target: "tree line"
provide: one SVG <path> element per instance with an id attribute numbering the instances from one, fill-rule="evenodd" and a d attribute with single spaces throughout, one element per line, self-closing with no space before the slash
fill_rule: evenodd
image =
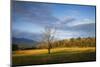
<path id="1" fill-rule="evenodd" d="M 96 42 L 95 38 L 90 37 L 86 38 L 82 38 L 78 37 L 80 38 L 73 38 L 61 40 L 56 41 L 52 42 L 50 48 L 64 47 L 95 47 L 96 46 Z M 40 42 L 40 43 L 35 46 L 34 46 L 30 48 L 22 48 L 22 50 L 36 49 L 48 49 L 48 44 L 43 42 Z M 17 44 L 13 44 L 12 46 L 12 50 L 19 50 L 20 49 L 18 45 Z"/>
<path id="2" fill-rule="evenodd" d="M 82 38 L 78 37 L 80 38 L 74 38 L 61 40 L 53 42 L 52 43 L 51 48 L 62 47 L 95 47 L 96 46 L 96 42 L 95 38 L 87 37 L 89 38 Z M 36 48 L 45 49 L 43 48 L 48 48 L 48 45 L 44 43 L 41 43 L 37 45 Z"/>

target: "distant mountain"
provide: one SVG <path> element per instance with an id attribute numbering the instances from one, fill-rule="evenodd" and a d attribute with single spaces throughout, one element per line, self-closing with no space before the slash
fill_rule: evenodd
<path id="1" fill-rule="evenodd" d="M 19 47 L 29 48 L 30 47 L 36 46 L 38 43 L 37 41 L 32 40 L 23 38 L 19 38 L 13 37 L 12 40 L 12 44 L 16 44 L 20 46 Z"/>

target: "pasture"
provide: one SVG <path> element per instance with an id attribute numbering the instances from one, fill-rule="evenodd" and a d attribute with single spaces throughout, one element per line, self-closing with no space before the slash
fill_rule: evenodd
<path id="1" fill-rule="evenodd" d="M 91 61 L 95 61 L 96 59 L 96 54 L 95 47 L 85 47 L 81 48 L 77 47 L 72 47 L 74 48 L 57 48 L 51 49 L 51 54 L 48 54 L 48 53 L 47 49 L 40 49 L 26 50 L 21 50 L 13 51 L 12 54 L 12 63 L 13 61 L 12 65 L 14 66 L 25 65 L 34 65 L 45 64 L 49 64 L 64 63 L 79 62 Z"/>

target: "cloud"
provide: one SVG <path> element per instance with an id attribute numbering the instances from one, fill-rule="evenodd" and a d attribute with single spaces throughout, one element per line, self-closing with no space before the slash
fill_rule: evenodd
<path id="1" fill-rule="evenodd" d="M 60 31 L 57 33 L 59 33 L 58 37 L 62 38 L 73 37 L 79 37 L 83 36 L 81 37 L 85 36 L 83 37 L 90 36 L 95 36 L 95 20 L 92 20 L 88 18 L 84 19 L 81 19 L 77 17 L 73 16 L 74 17 L 68 16 L 63 17 L 65 18 L 59 19 L 57 17 L 53 16 L 52 7 L 49 5 L 51 4 L 31 2 L 13 1 L 12 10 L 12 20 L 13 26 L 16 26 L 12 28 L 14 29 L 13 30 L 12 32 L 14 37 L 27 38 L 36 39 L 36 40 L 40 38 L 42 34 L 40 33 L 36 33 L 36 31 L 37 30 L 41 30 L 39 29 L 41 28 L 48 25 L 52 27 L 52 26 L 56 25 L 54 26 L 57 26 L 57 30 Z M 36 29 L 36 30 L 31 30 L 32 32 L 27 31 L 29 29 L 32 29 L 30 28 Z M 33 23 L 33 25 L 31 24 L 26 24 L 26 28 L 25 26 L 25 23 Z M 20 30 L 16 30 L 15 27 L 18 29 Z M 26 31 L 23 31 L 23 30 L 27 29 Z M 21 30 L 19 29 L 22 28 Z M 27 28 L 28 26 L 29 28 Z M 35 25 L 37 26 L 34 26 Z"/>
<path id="2" fill-rule="evenodd" d="M 85 19 L 80 19 L 76 20 L 73 22 L 68 23 L 67 25 L 71 27 L 74 26 L 80 25 L 84 24 L 95 23 L 95 20 L 87 18 L 83 18 Z"/>
<path id="3" fill-rule="evenodd" d="M 73 30 L 78 30 L 90 32 L 91 31 L 95 31 L 95 23 L 91 23 L 87 24 L 83 24 L 77 25 L 72 27 Z"/>
<path id="4" fill-rule="evenodd" d="M 73 22 L 77 19 L 73 17 L 66 17 L 68 16 L 64 17 L 62 21 L 60 23 L 64 25 L 65 23 L 65 25 L 69 23 Z"/>
<path id="5" fill-rule="evenodd" d="M 68 38 L 77 37 L 79 36 L 78 32 L 67 30 L 58 30 L 56 33 L 56 38 L 60 39 L 64 39 Z"/>
<path id="6" fill-rule="evenodd" d="M 58 29 L 62 28 L 61 29 L 64 27 L 68 27 L 68 24 L 75 22 L 77 19 L 73 17 L 65 16 L 65 17 L 57 22 L 54 23 L 56 24 L 54 24 L 57 29 Z"/>
<path id="7" fill-rule="evenodd" d="M 91 23 L 87 24 L 82 24 L 71 27 L 67 27 L 67 26 L 62 28 L 62 30 L 60 27 L 61 30 L 73 32 L 73 35 L 77 34 L 77 36 L 82 36 L 87 37 L 91 36 L 89 37 L 94 36 L 95 36 L 95 23 Z"/>
<path id="8" fill-rule="evenodd" d="M 40 25 L 51 25 L 51 27 L 53 23 L 58 21 L 58 19 L 52 15 L 51 6 L 50 8 L 49 4 L 41 3 L 27 2 L 23 2 L 19 1 L 21 2 L 17 1 L 14 1 L 12 7 L 12 12 L 13 12 L 12 16 L 13 20 L 12 18 L 13 22 L 18 22 L 16 23 L 21 22 L 29 22 Z"/>
<path id="9" fill-rule="evenodd" d="M 21 38 L 29 39 L 37 41 L 41 40 L 41 35 L 43 34 L 34 32 L 28 32 L 20 30 L 15 30 L 13 31 L 12 32 L 12 37 Z"/>

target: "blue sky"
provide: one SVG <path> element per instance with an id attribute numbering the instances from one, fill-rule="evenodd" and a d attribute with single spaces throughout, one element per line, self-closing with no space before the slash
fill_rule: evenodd
<path id="1" fill-rule="evenodd" d="M 45 3 L 31 2 L 17 1 L 13 1 L 12 10 L 12 31 L 13 37 L 21 38 L 36 39 L 34 38 L 39 39 L 41 37 L 42 33 L 43 30 L 45 26 L 49 25 L 50 27 L 55 26 L 57 27 L 56 37 L 59 39 L 63 39 L 75 37 L 75 38 L 78 37 L 95 37 L 95 13 L 96 9 L 95 11 L 95 6 L 89 6 L 66 4 L 53 4 Z"/>

